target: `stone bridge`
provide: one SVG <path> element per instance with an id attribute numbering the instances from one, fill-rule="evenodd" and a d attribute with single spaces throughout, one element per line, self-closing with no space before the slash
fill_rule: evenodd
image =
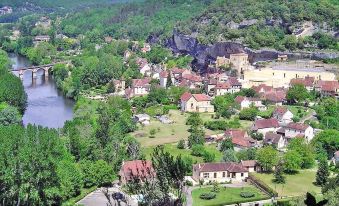
<path id="1" fill-rule="evenodd" d="M 32 79 L 35 79 L 37 77 L 37 73 L 39 70 L 43 70 L 43 74 L 45 77 L 46 79 L 49 75 L 50 71 L 52 71 L 54 66 L 55 65 L 60 63 L 69 65 L 71 63 L 67 61 L 68 62 L 59 62 L 45 65 L 35 66 L 25 67 L 12 70 L 14 72 L 18 72 L 20 80 L 21 79 L 23 79 L 24 73 L 27 72 L 31 72 L 32 74 Z"/>

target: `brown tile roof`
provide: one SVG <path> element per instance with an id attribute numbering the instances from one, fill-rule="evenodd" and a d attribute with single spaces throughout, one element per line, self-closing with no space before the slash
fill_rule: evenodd
<path id="1" fill-rule="evenodd" d="M 240 164 L 239 163 L 229 162 L 224 162 L 220 163 L 202 163 L 193 165 L 193 170 L 196 170 L 200 172 L 217 172 L 221 171 L 236 172 L 248 172 L 248 170 Z"/>
<path id="2" fill-rule="evenodd" d="M 124 162 L 120 170 L 119 175 L 124 175 L 127 180 L 131 180 L 133 178 L 137 177 L 141 177 L 146 178 L 144 177 L 155 175 L 155 172 L 150 161 L 144 160 L 135 160 L 133 161 L 128 161 Z"/>
<path id="3" fill-rule="evenodd" d="M 232 137 L 245 138 L 243 137 L 247 136 L 247 132 L 245 130 L 237 129 L 229 129 L 225 131 L 224 135 L 227 137 Z"/>
<path id="4" fill-rule="evenodd" d="M 234 145 L 238 145 L 239 146 L 248 148 L 253 146 L 256 142 L 255 140 L 249 137 L 232 137 L 232 142 Z"/>
<path id="5" fill-rule="evenodd" d="M 246 98 L 243 96 L 238 96 L 235 98 L 235 102 L 239 104 L 241 104 L 241 102 Z"/>
<path id="6" fill-rule="evenodd" d="M 270 91 L 272 92 L 267 92 L 262 94 L 262 98 L 263 98 L 269 101 L 277 103 L 279 102 L 283 102 L 286 98 L 286 91 Z"/>
<path id="7" fill-rule="evenodd" d="M 143 87 L 150 86 L 150 79 L 148 78 L 144 78 L 146 79 L 133 79 L 132 82 L 132 87 Z"/>
<path id="8" fill-rule="evenodd" d="M 273 113 L 279 115 L 277 116 L 282 116 L 289 110 L 285 107 L 277 107 L 274 111 Z"/>
<path id="9" fill-rule="evenodd" d="M 260 119 L 255 121 L 254 123 L 253 130 L 255 130 L 267 128 L 278 128 L 279 126 L 278 120 L 274 118 L 269 118 L 271 119 Z"/>
<path id="10" fill-rule="evenodd" d="M 163 78 L 167 78 L 168 76 L 168 72 L 167 71 L 164 71 L 160 72 L 159 76 Z"/>
<path id="11" fill-rule="evenodd" d="M 291 85 L 301 84 L 302 85 L 306 87 L 312 87 L 314 83 L 314 77 L 306 77 L 304 78 L 297 78 L 291 79 L 290 84 Z"/>
<path id="12" fill-rule="evenodd" d="M 258 86 L 253 86 L 252 89 L 253 89 L 258 93 L 264 93 L 266 92 L 273 91 L 273 87 L 271 86 L 269 86 L 265 84 L 261 84 Z"/>
<path id="13" fill-rule="evenodd" d="M 229 77 L 227 81 L 228 82 L 230 86 L 241 86 L 242 85 L 238 80 L 236 77 Z"/>
<path id="14" fill-rule="evenodd" d="M 186 69 L 174 68 L 170 70 L 172 71 L 171 72 L 174 74 L 182 74 L 185 70 Z"/>
<path id="15" fill-rule="evenodd" d="M 230 83 L 225 82 L 227 83 L 218 83 L 215 88 L 218 89 L 229 89 L 232 87 L 228 84 Z"/>
<path id="16" fill-rule="evenodd" d="M 259 165 L 256 160 L 241 160 L 241 162 L 242 166 L 247 167 L 253 167 Z"/>
<path id="17" fill-rule="evenodd" d="M 290 123 L 285 127 L 287 128 L 297 130 L 304 131 L 310 126 L 302 123 L 294 123 L 292 122 Z"/>
<path id="18" fill-rule="evenodd" d="M 192 82 L 202 82 L 202 78 L 200 76 L 193 74 L 185 74 L 181 77 L 184 79 Z"/>
<path id="19" fill-rule="evenodd" d="M 277 144 L 282 136 L 279 134 L 278 134 L 271 132 L 267 132 L 265 135 L 264 139 L 264 143 L 269 144 Z"/>

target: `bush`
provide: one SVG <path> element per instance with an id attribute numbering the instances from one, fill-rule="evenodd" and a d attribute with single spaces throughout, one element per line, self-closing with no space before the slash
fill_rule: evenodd
<path id="1" fill-rule="evenodd" d="M 192 181 L 186 180 L 185 183 L 186 186 L 193 186 L 193 185 Z"/>
<path id="2" fill-rule="evenodd" d="M 201 198 L 199 199 L 209 200 L 213 199 L 217 196 L 216 195 L 215 193 L 202 193 L 199 197 Z"/>
<path id="3" fill-rule="evenodd" d="M 185 149 L 185 139 L 184 141 L 183 139 L 179 141 L 177 145 L 177 148 L 180 149 Z"/>
<path id="4" fill-rule="evenodd" d="M 255 196 L 255 194 L 251 192 L 241 192 L 240 195 L 241 197 L 246 198 L 250 198 Z"/>
<path id="5" fill-rule="evenodd" d="M 192 150 L 191 155 L 199 157 L 203 156 L 205 153 L 205 149 L 203 145 L 196 145 L 198 144 L 192 146 Z"/>
<path id="6" fill-rule="evenodd" d="M 216 120 L 218 121 L 211 121 L 205 122 L 204 126 L 208 129 L 213 130 L 224 130 L 228 129 L 228 125 L 226 121 L 220 120 Z"/>
<path id="7" fill-rule="evenodd" d="M 255 108 L 248 108 L 241 110 L 241 112 L 239 114 L 239 118 L 242 120 L 249 120 L 254 121 L 256 116 L 257 116 L 258 112 L 259 111 Z"/>

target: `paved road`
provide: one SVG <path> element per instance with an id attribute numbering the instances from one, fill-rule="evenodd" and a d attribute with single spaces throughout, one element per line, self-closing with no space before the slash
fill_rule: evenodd
<path id="1" fill-rule="evenodd" d="M 99 188 L 93 192 L 89 194 L 84 198 L 77 203 L 77 205 L 90 206 L 107 206 L 108 201 L 103 192 L 101 188 Z M 137 206 L 139 205 L 131 200 L 129 201 L 129 205 L 125 203 L 121 202 L 121 203 L 119 206 Z M 114 191 L 115 192 L 121 191 L 117 188 L 108 188 L 109 192 L 111 195 Z M 113 206 L 118 206 L 117 202 L 111 199 L 111 202 Z"/>

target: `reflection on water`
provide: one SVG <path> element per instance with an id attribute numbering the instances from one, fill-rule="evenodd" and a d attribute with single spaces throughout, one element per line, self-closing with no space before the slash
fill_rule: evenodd
<path id="1" fill-rule="evenodd" d="M 24 125 L 30 124 L 34 124 L 48 127 L 53 128 L 59 128 L 63 127 L 65 121 L 69 120 L 73 118 L 73 110 L 74 102 L 71 100 L 66 98 L 57 90 L 55 82 L 53 78 L 49 77 L 45 78 L 43 70 L 39 70 L 37 73 L 37 78 L 33 80 L 32 77 L 32 72 L 28 71 L 25 72 L 23 78 L 23 84 L 26 92 L 28 96 L 28 103 L 27 108 L 23 117 L 23 121 Z M 21 56 L 14 54 L 10 54 L 10 57 L 13 63 L 13 70 L 28 66 L 30 65 L 29 61 L 25 58 Z M 18 75 L 18 72 L 14 72 L 14 74 Z"/>

